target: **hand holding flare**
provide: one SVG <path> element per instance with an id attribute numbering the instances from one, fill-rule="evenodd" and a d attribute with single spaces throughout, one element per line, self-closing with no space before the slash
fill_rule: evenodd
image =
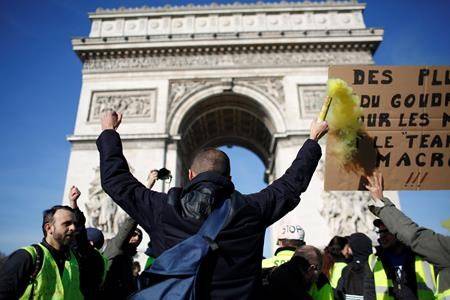
<path id="1" fill-rule="evenodd" d="M 363 125 L 360 120 L 360 118 L 363 114 L 360 105 L 360 98 L 354 94 L 352 88 L 349 87 L 346 82 L 340 79 L 332 79 L 327 80 L 327 92 L 328 98 L 323 107 L 319 118 L 322 117 L 322 113 L 324 112 L 324 117 L 327 117 L 326 112 L 328 111 L 328 116 L 327 120 L 330 130 L 330 134 L 335 137 L 336 143 L 330 148 L 333 156 L 335 156 L 341 165 L 346 166 L 351 163 L 357 150 L 357 141 L 358 137 L 363 131 Z M 329 104 L 329 111 L 325 106 Z"/>

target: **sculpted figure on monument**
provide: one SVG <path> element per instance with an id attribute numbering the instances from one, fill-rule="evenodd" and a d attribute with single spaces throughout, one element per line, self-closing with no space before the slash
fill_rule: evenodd
<path id="1" fill-rule="evenodd" d="M 111 198 L 101 189 L 99 167 L 97 167 L 94 172 L 95 172 L 94 178 L 90 184 L 88 200 L 85 204 L 86 210 L 88 217 L 88 221 L 91 226 L 102 230 L 106 237 L 111 237 L 117 233 L 121 224 L 125 221 L 127 214 L 113 202 Z"/>

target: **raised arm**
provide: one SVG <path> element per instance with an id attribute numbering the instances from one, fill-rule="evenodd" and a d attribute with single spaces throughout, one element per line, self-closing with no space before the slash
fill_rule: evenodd
<path id="1" fill-rule="evenodd" d="M 406 245 L 411 247 L 412 251 L 424 257 L 424 259 L 438 267 L 450 267 L 450 237 L 439 234 L 429 229 L 419 226 L 402 212 L 396 208 L 394 204 L 387 198 L 383 197 L 382 176 L 379 172 L 373 176 L 368 178 L 369 183 L 366 187 L 370 192 L 373 199 L 376 205 L 370 205 L 369 208 L 376 216 L 380 218 L 391 233 L 395 235 L 398 239 Z"/>
<path id="2" fill-rule="evenodd" d="M 106 247 L 103 253 L 105 257 L 109 259 L 110 261 L 118 255 L 123 252 L 122 246 L 123 247 L 125 243 L 128 243 L 128 240 L 131 234 L 137 227 L 137 223 L 131 218 L 127 217 L 121 226 L 117 234 L 108 242 Z"/>
<path id="3" fill-rule="evenodd" d="M 158 213 L 161 203 L 166 200 L 167 195 L 153 191 L 147 188 L 141 183 L 130 173 L 128 164 L 123 154 L 122 143 L 119 135 L 116 130 L 121 121 L 121 115 L 114 112 L 107 112 L 102 117 L 102 127 L 103 131 L 97 140 L 97 145 L 100 155 L 100 162 L 101 182 L 103 190 L 130 216 L 144 228 L 148 232 L 149 232 L 154 215 Z"/>
<path id="4" fill-rule="evenodd" d="M 299 151 L 295 159 L 290 166 L 282 176 L 267 187 L 258 193 L 248 195 L 250 199 L 259 205 L 261 209 L 264 222 L 269 226 L 297 206 L 300 200 L 299 197 L 301 193 L 305 191 L 308 186 L 322 154 L 318 140 L 328 131 L 328 126 L 326 122 L 317 122 L 314 120 L 311 125 L 310 136 Z"/>
<path id="5" fill-rule="evenodd" d="M 69 202 L 70 206 L 74 211 L 76 222 L 76 233 L 74 241 L 71 246 L 75 250 L 80 254 L 84 255 L 87 250 L 89 241 L 88 243 L 86 228 L 85 225 L 86 219 L 82 211 L 79 209 L 77 201 L 81 194 L 79 190 L 76 186 L 72 186 L 69 192 Z"/>

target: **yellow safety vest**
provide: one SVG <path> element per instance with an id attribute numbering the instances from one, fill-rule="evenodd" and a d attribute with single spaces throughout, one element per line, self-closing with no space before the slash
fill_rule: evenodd
<path id="1" fill-rule="evenodd" d="M 445 290 L 441 292 L 439 289 L 439 280 L 440 274 L 438 274 L 437 279 L 437 288 L 436 299 L 439 300 L 450 300 L 450 288 Z"/>
<path id="2" fill-rule="evenodd" d="M 433 266 L 417 255 L 415 258 L 415 271 L 416 277 L 418 298 L 422 300 L 435 299 L 436 285 L 434 270 Z M 393 296 L 389 295 L 389 288 L 394 286 L 392 280 L 388 278 L 384 269 L 381 261 L 375 254 L 371 254 L 368 260 L 370 268 L 374 275 L 376 295 L 376 300 L 387 300 L 394 299 Z"/>
<path id="3" fill-rule="evenodd" d="M 330 285 L 334 288 L 336 288 L 339 280 L 340 279 L 342 274 L 342 270 L 347 266 L 347 263 L 343 262 L 335 262 L 330 270 Z"/>
<path id="4" fill-rule="evenodd" d="M 334 298 L 334 294 L 332 286 L 328 283 L 324 284 L 319 290 L 316 283 L 313 283 L 313 284 L 308 293 L 314 300 L 333 300 Z"/>
<path id="5" fill-rule="evenodd" d="M 281 265 L 282 264 L 290 260 L 294 254 L 295 252 L 296 251 L 288 250 L 282 250 L 277 253 L 276 256 L 262 260 L 262 268 L 270 268 Z"/>
<path id="6" fill-rule="evenodd" d="M 65 261 L 63 276 L 61 278 L 58 267 L 56 263 L 48 249 L 40 244 L 39 245 L 43 251 L 43 259 L 42 266 L 36 277 L 33 294 L 33 299 L 72 300 L 84 299 L 80 289 L 79 268 L 78 263 L 72 251 L 70 251 L 70 260 Z M 30 253 L 34 261 L 36 261 L 37 254 L 36 249 L 32 246 L 21 248 Z M 24 293 L 20 299 L 30 299 L 30 295 L 32 287 L 32 282 L 27 287 Z"/>

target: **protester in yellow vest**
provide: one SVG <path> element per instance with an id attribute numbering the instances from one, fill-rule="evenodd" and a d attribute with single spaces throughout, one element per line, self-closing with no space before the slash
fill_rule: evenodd
<path id="1" fill-rule="evenodd" d="M 336 288 L 338 281 L 341 276 L 342 271 L 347 265 L 348 260 L 350 256 L 348 237 L 334 236 L 324 250 L 323 258 L 323 262 L 322 273 L 326 275 L 332 287 Z"/>
<path id="2" fill-rule="evenodd" d="M 414 253 L 411 249 L 399 241 L 386 227 L 380 219 L 375 219 L 374 224 L 378 229 L 380 247 L 377 247 L 377 252 L 369 257 L 368 262 L 371 271 L 370 274 L 374 279 L 370 283 L 370 287 L 373 282 L 373 288 L 367 290 L 374 292 L 376 299 L 434 299 L 434 295 L 436 287 L 434 272 L 433 266 L 425 261 Z"/>
<path id="3" fill-rule="evenodd" d="M 386 230 L 397 239 L 410 248 L 415 253 L 414 262 L 416 273 L 419 277 L 416 281 L 419 290 L 418 293 L 420 299 L 431 299 L 430 290 L 432 290 L 433 270 L 425 262 L 432 264 L 440 271 L 437 277 L 437 282 L 435 298 L 439 300 L 450 299 L 450 237 L 439 234 L 427 228 L 420 227 L 399 210 L 395 206 L 388 198 L 383 197 L 383 179 L 381 173 L 375 173 L 374 176 L 368 178 L 368 184 L 366 187 L 370 192 L 374 202 L 369 204 L 369 208 L 371 212 L 381 219 L 380 224 L 379 231 Z M 384 280 L 384 275 L 376 260 L 372 267 L 376 274 L 379 274 L 379 281 Z M 380 292 L 386 285 L 390 285 L 390 281 L 380 284 Z"/>
<path id="4" fill-rule="evenodd" d="M 73 239 L 75 230 L 75 217 L 72 208 L 58 205 L 44 211 L 42 229 L 44 234 L 44 238 L 40 244 L 22 248 L 16 251 L 9 256 L 0 272 L 0 299 L 84 299 L 80 289 L 80 279 L 78 262 L 69 246 Z"/>
<path id="5" fill-rule="evenodd" d="M 263 286 L 262 299 L 334 299 L 332 298 L 319 298 L 322 293 L 322 285 L 318 286 L 314 286 L 319 277 L 321 268 L 322 255 L 319 249 L 309 245 L 305 245 L 298 248 L 295 252 L 294 256 L 287 262 L 277 267 L 273 267 L 263 280 Z M 330 289 L 332 287 L 328 285 Z"/>
<path id="6" fill-rule="evenodd" d="M 277 243 L 280 247 L 276 250 L 274 256 L 270 258 L 263 259 L 262 264 L 263 269 L 271 268 L 282 264 L 290 260 L 294 254 L 296 249 L 301 246 L 305 245 L 304 239 L 305 237 L 305 233 L 303 229 L 300 225 L 296 224 L 287 224 L 281 228 L 281 232 L 278 238 Z"/>

